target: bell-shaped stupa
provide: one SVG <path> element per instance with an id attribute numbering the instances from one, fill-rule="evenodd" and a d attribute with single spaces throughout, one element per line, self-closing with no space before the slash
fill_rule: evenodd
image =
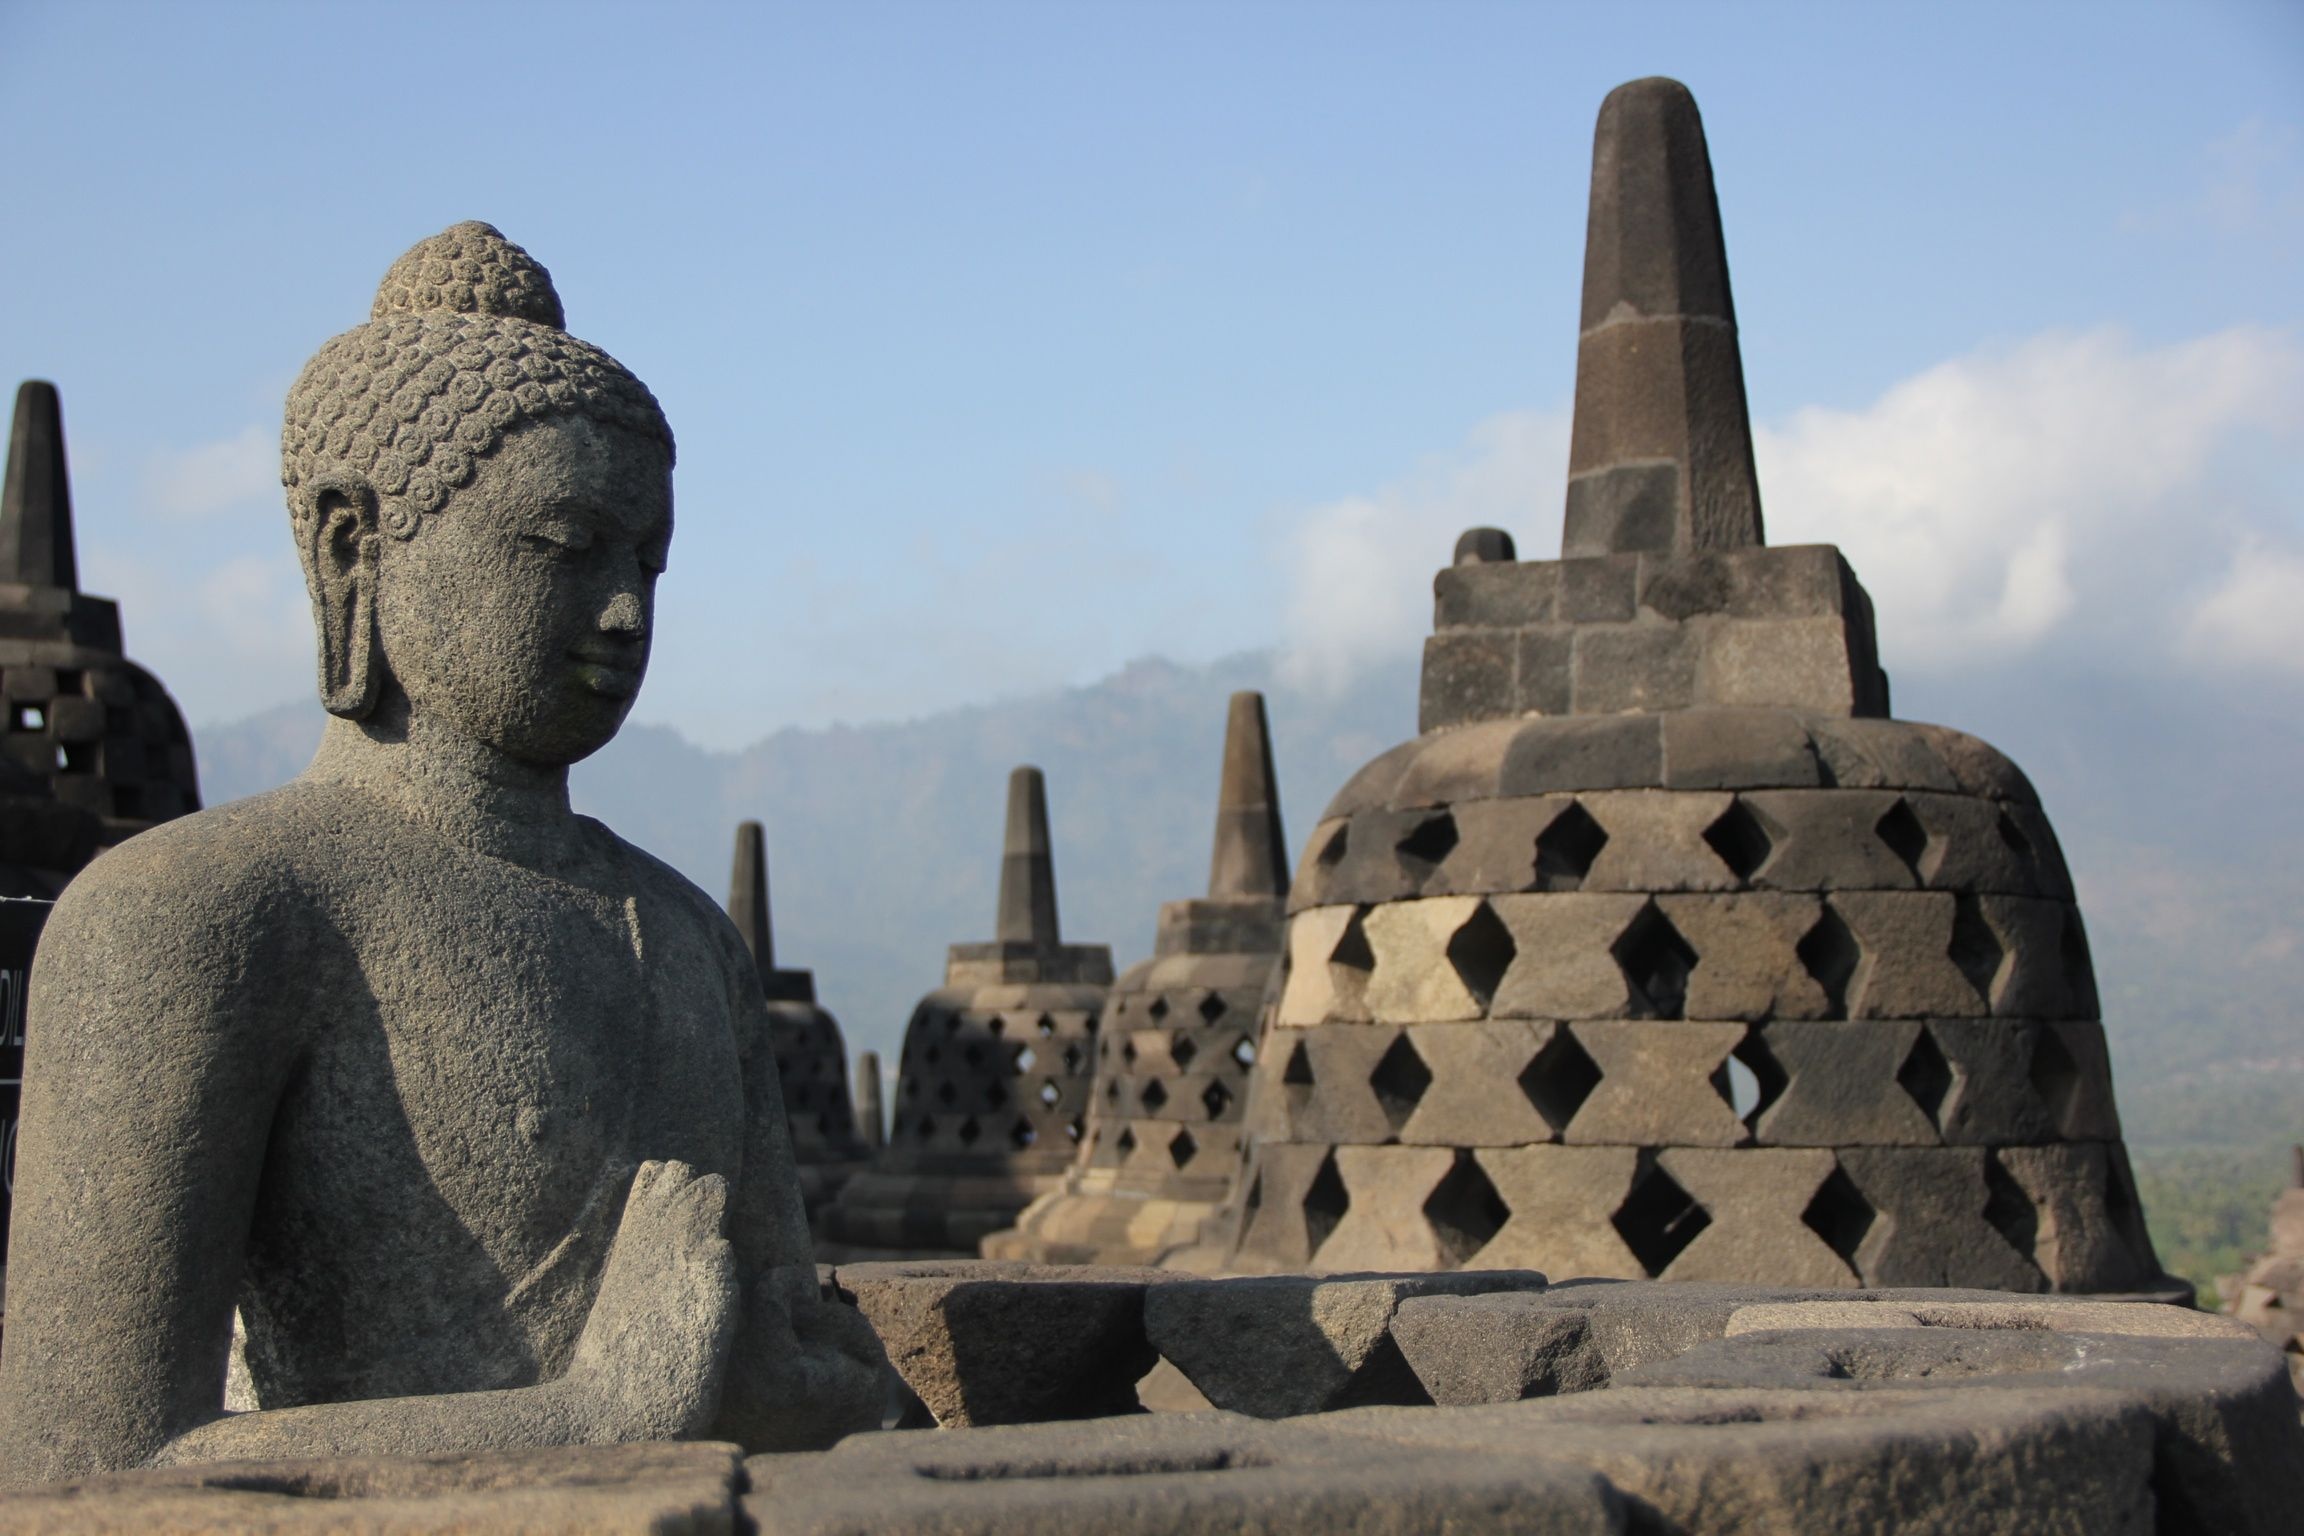
<path id="1" fill-rule="evenodd" d="M 776 967 L 763 827 L 758 821 L 745 821 L 737 829 L 728 912 L 752 953 L 759 972 L 773 1036 L 774 1051 L 803 1199 L 812 1222 L 819 1220 L 823 1206 L 869 1159 L 871 1151 L 859 1133 L 848 1081 L 844 1042 L 837 1020 L 817 1002 L 812 971 Z"/>
<path id="2" fill-rule="evenodd" d="M 2088 1293 L 2167 1289 L 2142 1220 L 2120 1136 L 2087 941 L 2058 845 L 2031 785 L 2005 756 L 1957 730 L 1891 720 L 1868 597 L 1835 547 L 1765 547 L 1723 244 L 1702 124 L 1685 87 L 1656 78 L 1622 86 L 1602 105 L 1596 134 L 1563 559 L 1517 563 L 1503 534 L 1476 529 L 1437 578 L 1417 737 L 1364 767 L 1313 830 L 1291 900 L 1284 990 L 1261 1055 L 1233 1265 L 1337 1270 L 1525 1266 L 1549 1273 L 1826 1286 L 1961 1286 Z"/>
<path id="3" fill-rule="evenodd" d="M 1097 1017 L 1113 977 L 1108 946 L 1061 943 L 1044 779 L 1039 768 L 1019 767 L 1010 777 L 995 941 L 950 946 L 943 986 L 922 999 L 908 1024 L 900 1059 L 894 1109 L 883 1148 L 868 1169 L 850 1180 L 826 1214 L 824 1235 L 839 1246 L 918 1253 L 974 1253 L 985 1236 L 1011 1226 L 1025 1206 L 1060 1183 L 1084 1134 L 1095 1061 Z"/>
<path id="4" fill-rule="evenodd" d="M 1015 1229 L 986 1240 L 985 1256 L 1053 1263 L 1150 1264 L 1176 1249 L 1199 1246 L 1239 1173 L 1247 1085 L 1268 988 L 1277 968 L 1288 884 L 1287 861 L 1263 697 L 1243 691 L 1231 697 L 1223 750 L 1214 847 L 1207 896 L 1164 903 L 1158 914 L 1154 955 L 1119 976 L 1104 1006 L 1086 1139 L 1062 1187 L 1028 1207 Z"/>
<path id="5" fill-rule="evenodd" d="M 17 393 L 0 509 L 0 764 L 0 895 L 50 897 L 101 850 L 146 827 L 200 808 L 192 745 L 178 708 L 157 679 L 124 657 L 118 605 L 80 592 L 59 392 L 51 383 L 28 380 Z"/>

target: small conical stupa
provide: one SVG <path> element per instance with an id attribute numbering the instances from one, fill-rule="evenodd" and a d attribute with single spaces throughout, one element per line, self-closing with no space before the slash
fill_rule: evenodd
<path id="1" fill-rule="evenodd" d="M 1551 1273 L 1808 1286 L 1947 1286 L 2110 1293 L 2171 1290 L 2147 1238 L 2120 1134 L 2086 936 L 2054 834 L 2025 775 L 1981 740 L 1891 718 L 1868 596 L 1835 547 L 1766 547 L 1723 244 L 1703 126 L 1684 86 L 1654 78 L 1618 88 L 1602 107 L 1596 136 L 1562 560 L 1519 563 L 1502 534 L 1478 530 L 1436 579 L 1436 629 L 1425 650 L 1418 737 L 1362 768 L 1315 827 L 1292 894 L 1284 991 L 1262 1051 L 1233 1266 L 1338 1270 L 1523 1266 Z"/>
<path id="2" fill-rule="evenodd" d="M 1287 861 L 1263 697 L 1243 691 L 1230 699 L 1219 790 L 1214 849 L 1206 897 L 1169 902 L 1159 909 L 1154 956 L 1121 974 L 1104 1006 L 1086 1140 L 1061 1189 L 1028 1207 L 1015 1230 L 986 1240 L 985 1256 L 1053 1263 L 1148 1264 L 1175 1250 L 1199 1245 L 1238 1175 L 1247 1087 L 1266 993 L 1277 968 L 1288 884 Z"/>
<path id="3" fill-rule="evenodd" d="M 80 592 L 60 399 L 54 384 L 29 380 L 18 389 L 0 507 L 0 785 L 0 896 L 52 896 L 101 849 L 158 822 L 200 808 L 191 743 L 177 707 L 159 681 L 124 657 L 117 604 Z"/>
<path id="4" fill-rule="evenodd" d="M 824 1231 L 831 1242 L 851 1247 L 928 1254 L 974 1254 L 985 1236 L 1012 1225 L 1024 1206 L 1062 1181 L 1084 1133 L 1095 1060 L 1097 1017 L 1113 975 L 1108 946 L 1061 943 L 1044 779 L 1038 768 L 1020 766 L 1010 777 L 995 941 L 951 946 L 943 986 L 921 1000 L 907 1026 L 887 1142 L 869 1169 L 853 1178 L 827 1212 Z"/>
<path id="5" fill-rule="evenodd" d="M 817 1220 L 825 1203 L 869 1159 L 870 1150 L 860 1136 L 849 1091 L 844 1042 L 836 1019 L 817 1002 L 812 972 L 776 967 L 763 827 L 758 821 L 745 821 L 737 829 L 728 912 L 752 953 L 759 973 L 773 1034 L 775 1055 L 804 1202 L 812 1221 Z"/>

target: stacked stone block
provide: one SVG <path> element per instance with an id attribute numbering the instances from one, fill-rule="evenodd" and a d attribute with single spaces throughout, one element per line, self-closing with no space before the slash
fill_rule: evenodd
<path id="1" fill-rule="evenodd" d="M 1202 1241 L 1238 1175 L 1247 1087 L 1268 992 L 1277 965 L 1289 878 L 1263 697 L 1243 691 L 1230 700 L 1208 895 L 1161 907 L 1154 956 L 1120 975 L 1102 1015 L 1098 1065 L 1084 1145 L 1060 1189 L 1029 1206 L 1015 1230 L 985 1240 L 985 1256 L 1051 1263 L 1147 1264 Z"/>
<path id="2" fill-rule="evenodd" d="M 764 836 L 760 822 L 746 820 L 737 829 L 728 912 L 751 950 L 760 975 L 785 1109 L 805 1206 L 813 1223 L 820 1220 L 824 1205 L 871 1157 L 871 1149 L 860 1134 L 848 1080 L 845 1047 L 838 1021 L 817 1002 L 812 972 L 776 966 Z"/>
<path id="3" fill-rule="evenodd" d="M 191 742 L 179 712 L 160 682 L 124 657 L 117 604 L 79 592 L 67 464 L 58 391 L 49 383 L 28 380 L 17 393 L 0 509 L 0 895 L 51 897 L 100 850 L 156 823 L 200 808 Z"/>
<path id="4" fill-rule="evenodd" d="M 1043 774 L 1037 768 L 1021 767 L 1010 778 L 996 941 L 950 947 L 944 986 L 924 997 L 908 1024 L 899 1064 L 896 1098 L 885 1145 L 868 1170 L 852 1178 L 826 1213 L 825 1236 L 843 1246 L 913 1253 L 973 1255 L 986 1236 L 1011 1226 L 1027 1204 L 1060 1185 L 1084 1137 L 1096 1056 L 1097 1020 L 1113 975 L 1108 946 L 1061 943 Z"/>
<path id="5" fill-rule="evenodd" d="M 1811 1286 L 1936 1285 L 2093 1292 L 2167 1288 L 2145 1233 L 2120 1136 L 2085 931 L 2052 829 L 2020 770 L 1972 736 L 1889 719 L 1868 598 L 1834 548 L 1763 548 L 1725 267 L 1695 103 L 1672 81 L 1640 81 L 1611 94 L 1599 129 L 1564 560 L 1521 563 L 1502 532 L 1476 529 L 1436 580 L 1436 631 L 1426 650 L 1419 737 L 1363 768 L 1314 828 L 1291 900 L 1283 992 L 1262 1050 L 1231 1264 L 1238 1268 L 1536 1268 L 1548 1273 Z"/>

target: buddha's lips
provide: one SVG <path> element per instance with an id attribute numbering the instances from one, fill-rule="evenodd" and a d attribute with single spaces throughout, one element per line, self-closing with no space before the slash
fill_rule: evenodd
<path id="1" fill-rule="evenodd" d="M 584 684 L 594 692 L 614 697 L 627 697 L 637 692 L 642 678 L 642 665 L 638 658 L 622 656 L 613 657 L 572 651 L 571 658 L 577 665 L 579 675 Z"/>

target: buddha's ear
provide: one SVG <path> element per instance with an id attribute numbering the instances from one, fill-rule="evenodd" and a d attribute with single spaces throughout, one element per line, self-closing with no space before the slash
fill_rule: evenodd
<path id="1" fill-rule="evenodd" d="M 306 501 L 298 522 L 319 632 L 321 696 L 327 711 L 352 720 L 366 717 L 375 707 L 384 673 L 375 619 L 379 542 L 377 494 L 363 476 L 344 472 L 318 474 L 303 488 Z"/>

